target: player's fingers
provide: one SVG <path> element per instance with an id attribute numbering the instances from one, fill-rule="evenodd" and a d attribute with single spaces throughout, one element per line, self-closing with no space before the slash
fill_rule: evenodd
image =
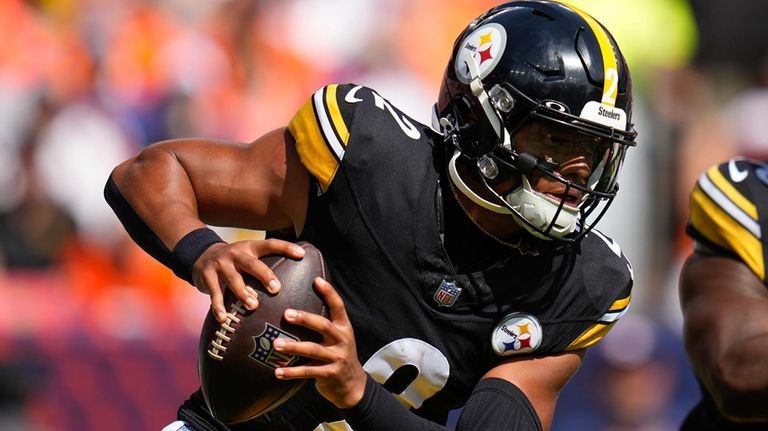
<path id="1" fill-rule="evenodd" d="M 339 328 L 332 322 L 323 316 L 301 310 L 289 309 L 284 311 L 284 316 L 287 321 L 293 324 L 300 325 L 319 333 L 325 338 L 329 338 L 335 340 L 339 340 L 343 339 L 343 335 Z"/>
<path id="2" fill-rule="evenodd" d="M 238 255 L 235 262 L 241 270 L 250 274 L 257 278 L 265 287 L 267 291 L 273 294 L 278 293 L 281 288 L 281 284 L 271 268 L 259 259 L 251 255 Z"/>
<path id="3" fill-rule="evenodd" d="M 331 319 L 335 324 L 346 326 L 350 324 L 343 300 L 330 283 L 321 277 L 316 277 L 314 281 L 315 287 L 316 289 L 322 296 L 329 309 L 329 314 Z"/>
<path id="4" fill-rule="evenodd" d="M 241 274 L 237 270 L 234 266 L 222 268 L 219 276 L 225 281 L 228 287 L 239 300 L 243 302 L 248 310 L 254 310 L 258 305 L 258 296 L 253 289 L 249 289 L 246 285 Z"/>
<path id="5" fill-rule="evenodd" d="M 279 338 L 273 341 L 273 347 L 278 351 L 287 354 L 296 355 L 328 363 L 337 359 L 337 356 L 329 349 L 314 342 L 286 340 L 281 338 Z"/>
<path id="6" fill-rule="evenodd" d="M 203 271 L 202 280 L 211 297 L 211 308 L 218 322 L 224 322 L 226 319 L 226 310 L 223 301 L 223 292 L 219 282 L 218 274 L 214 270 Z"/>
<path id="7" fill-rule="evenodd" d="M 315 378 L 327 374 L 322 371 L 323 366 L 317 366 L 305 365 L 303 366 L 295 366 L 279 368 L 275 368 L 275 376 L 280 379 L 284 380 L 305 379 Z"/>
<path id="8" fill-rule="evenodd" d="M 300 259 L 304 257 L 306 251 L 300 246 L 290 242 L 277 239 L 270 239 L 262 241 L 255 241 L 251 244 L 256 248 L 253 250 L 258 256 L 277 255 L 287 256 L 294 259 Z"/>

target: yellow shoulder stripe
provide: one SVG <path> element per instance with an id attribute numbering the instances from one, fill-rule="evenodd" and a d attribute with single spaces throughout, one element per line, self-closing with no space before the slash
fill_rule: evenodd
<path id="1" fill-rule="evenodd" d="M 602 323 L 595 323 L 586 330 L 565 349 L 567 350 L 576 350 L 589 347 L 595 344 L 606 335 L 615 323 L 613 322 L 608 324 Z"/>
<path id="2" fill-rule="evenodd" d="M 595 344 L 606 335 L 615 323 L 628 311 L 631 298 L 631 294 L 626 297 L 616 300 L 612 303 L 607 312 L 601 316 L 599 320 L 588 328 L 568 346 L 566 350 L 575 350 L 589 347 Z"/>
<path id="3" fill-rule="evenodd" d="M 712 181 L 725 196 L 729 198 L 732 202 L 753 219 L 756 220 L 758 216 L 756 206 L 741 194 L 722 174 L 718 168 L 718 166 L 714 166 L 707 171 L 706 173 Z"/>
<path id="4" fill-rule="evenodd" d="M 326 192 L 334 178 L 339 167 L 340 162 L 344 156 L 349 138 L 348 128 L 342 116 L 336 95 L 338 85 L 333 84 L 318 90 L 299 110 L 290 122 L 288 128 L 296 142 L 296 148 L 301 161 L 308 170 L 319 182 L 322 191 Z"/>
<path id="5" fill-rule="evenodd" d="M 765 280 L 765 269 L 763 263 L 763 252 L 761 242 L 755 235 L 730 215 L 707 194 L 702 189 L 699 183 L 694 189 L 690 197 L 690 222 L 693 227 L 711 242 L 725 249 L 735 251 L 761 280 Z"/>
<path id="6" fill-rule="evenodd" d="M 617 311 L 622 310 L 628 307 L 629 304 L 631 299 L 631 295 L 630 295 L 625 298 L 619 299 L 613 302 L 613 304 L 609 307 L 609 311 Z"/>

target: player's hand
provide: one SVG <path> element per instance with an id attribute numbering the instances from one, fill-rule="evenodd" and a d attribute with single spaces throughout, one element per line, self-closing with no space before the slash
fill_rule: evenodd
<path id="1" fill-rule="evenodd" d="M 216 318 L 220 323 L 226 321 L 226 312 L 223 301 L 224 289 L 229 288 L 240 301 L 244 303 L 247 309 L 252 310 L 258 306 L 258 293 L 250 287 L 246 286 L 241 273 L 248 273 L 254 276 L 264 285 L 268 292 L 275 294 L 280 290 L 281 286 L 279 281 L 269 266 L 263 263 L 259 258 L 270 255 L 283 255 L 295 259 L 301 259 L 305 252 L 303 248 L 293 243 L 276 239 L 266 240 L 248 240 L 231 243 L 217 243 L 208 248 L 195 263 L 193 270 L 193 280 L 197 289 L 210 295 L 212 309 Z"/>
<path id="2" fill-rule="evenodd" d="M 279 337 L 272 345 L 278 351 L 307 357 L 316 360 L 307 365 L 279 368 L 275 369 L 275 375 L 281 379 L 305 379 L 314 378 L 316 387 L 319 393 L 339 408 L 344 409 L 355 406 L 363 397 L 366 381 L 366 374 L 358 360 L 354 335 L 343 301 L 331 284 L 320 278 L 315 278 L 315 287 L 328 305 L 330 320 L 320 315 L 297 310 L 286 310 L 284 316 L 288 322 L 304 326 L 321 334 L 323 340 L 319 343 L 289 340 Z"/>

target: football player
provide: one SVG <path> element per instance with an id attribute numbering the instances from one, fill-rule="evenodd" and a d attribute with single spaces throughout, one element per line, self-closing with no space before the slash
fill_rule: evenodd
<path id="1" fill-rule="evenodd" d="M 762 232 L 768 226 L 765 215 L 768 210 L 768 166 L 765 162 L 736 158 L 711 168 L 701 175 L 690 196 L 690 212 L 687 231 L 694 241 L 693 253 L 687 260 L 681 272 L 680 295 L 684 321 L 684 337 L 686 350 L 702 389 L 703 398 L 685 420 L 681 430 L 768 430 L 768 292 L 766 278 L 766 239 Z"/>
<path id="2" fill-rule="evenodd" d="M 274 370 L 279 379 L 315 379 L 274 410 L 230 429 L 331 430 L 444 429 L 450 411 L 464 406 L 456 429 L 549 430 L 558 393 L 579 367 L 586 349 L 598 342 L 629 307 L 632 269 L 616 243 L 593 228 L 618 191 L 617 179 L 627 149 L 634 145 L 630 72 L 615 40 L 599 22 L 580 10 L 554 1 L 519 1 L 496 6 L 472 22 L 458 37 L 445 72 L 432 127 L 415 122 L 373 89 L 353 84 L 327 85 L 310 97 L 288 124 L 248 144 L 189 139 L 158 143 L 117 167 L 105 187 L 106 197 L 136 242 L 210 297 L 215 314 L 224 321 L 223 290 L 228 288 L 252 310 L 259 304 L 255 292 L 245 287 L 241 273 L 250 272 L 276 293 L 280 283 L 259 258 L 271 253 L 302 257 L 294 244 L 276 239 L 224 243 L 207 224 L 292 232 L 296 238 L 313 243 L 326 255 L 332 284 L 315 282 L 330 306 L 330 319 L 305 313 L 286 314 L 286 319 L 322 332 L 323 343 L 276 343 L 275 349 L 315 358 L 314 364 Z M 198 430 L 227 430 L 210 415 L 199 390 L 179 409 L 179 427 Z"/>

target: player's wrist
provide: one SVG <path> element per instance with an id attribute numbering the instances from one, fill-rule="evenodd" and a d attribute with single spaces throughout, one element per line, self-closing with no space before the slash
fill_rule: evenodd
<path id="1" fill-rule="evenodd" d="M 172 270 L 178 276 L 192 283 L 194 265 L 205 252 L 215 244 L 226 242 L 210 228 L 204 227 L 192 231 L 183 236 L 174 247 L 172 254 Z"/>
<path id="2" fill-rule="evenodd" d="M 370 375 L 366 374 L 365 379 L 357 399 L 355 401 L 354 397 L 350 397 L 350 402 L 348 406 L 344 407 L 337 405 L 342 411 L 345 416 L 360 417 L 365 417 L 369 415 L 369 411 L 373 408 L 375 408 L 375 401 L 378 395 L 378 384 Z"/>
<path id="3" fill-rule="evenodd" d="M 368 384 L 368 380 L 371 379 L 366 373 L 362 372 L 362 375 L 352 383 L 345 396 L 337 403 L 334 404 L 341 410 L 346 410 L 351 409 L 358 405 L 364 398 L 366 394 L 366 389 Z"/>

